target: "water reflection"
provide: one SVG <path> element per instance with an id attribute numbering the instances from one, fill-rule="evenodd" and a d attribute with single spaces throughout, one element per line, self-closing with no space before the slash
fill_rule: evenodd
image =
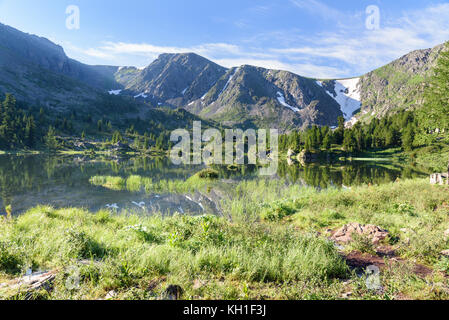
<path id="1" fill-rule="evenodd" d="M 97 158 L 93 159 L 74 156 L 15 156 L 1 155 L 0 160 L 0 214 L 5 214 L 5 206 L 12 205 L 13 214 L 19 214 L 32 207 L 42 204 L 48 204 L 57 208 L 64 207 L 83 207 L 95 211 L 108 206 L 111 210 L 129 209 L 135 211 L 145 213 L 149 212 L 202 214 L 206 211 L 219 212 L 219 193 L 228 193 L 239 180 L 260 179 L 257 166 L 213 166 L 219 173 L 221 190 L 197 190 L 193 193 L 150 192 L 143 190 L 129 190 L 125 188 L 113 190 L 89 183 L 90 178 L 96 176 L 114 176 L 126 178 L 132 175 L 150 178 L 154 181 L 186 181 L 204 167 L 200 166 L 175 166 L 167 158 L 137 158 L 120 161 Z M 303 167 L 296 164 L 290 166 L 286 163 L 280 163 L 277 177 L 268 178 L 282 178 L 292 183 L 312 186 L 322 188 L 348 186 L 364 184 L 380 184 L 394 181 L 398 178 L 404 179 L 425 176 L 425 174 L 413 168 L 381 163 L 356 163 L 325 165 L 314 165 Z"/>
<path id="2" fill-rule="evenodd" d="M 354 162 L 341 164 L 325 164 L 327 165 L 314 164 L 303 167 L 298 165 L 294 165 L 290 166 L 285 163 L 281 163 L 278 172 L 279 177 L 285 178 L 294 183 L 302 183 L 305 185 L 321 188 L 363 185 L 379 185 L 395 181 L 398 179 L 407 179 L 424 177 L 428 174 L 413 167 L 396 165 L 390 163 Z"/>

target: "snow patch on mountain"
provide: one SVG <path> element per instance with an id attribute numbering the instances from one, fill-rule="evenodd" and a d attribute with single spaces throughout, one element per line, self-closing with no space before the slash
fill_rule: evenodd
<path id="1" fill-rule="evenodd" d="M 290 105 L 286 103 L 285 98 L 282 92 L 277 92 L 277 99 L 279 103 L 285 107 L 289 108 L 290 109 L 295 112 L 300 112 L 300 109 L 297 108 Z"/>
<path id="2" fill-rule="evenodd" d="M 149 97 L 144 93 L 142 93 L 133 97 L 136 99 L 140 97 L 145 98 Z"/>
<path id="3" fill-rule="evenodd" d="M 353 113 L 357 110 L 361 108 L 361 97 L 359 83 L 361 78 L 352 78 L 354 79 L 339 80 L 335 80 L 335 85 L 334 89 L 336 96 L 334 94 L 327 91 L 328 94 L 335 99 L 340 106 L 341 110 L 343 113 L 346 121 L 353 121 Z M 319 84 L 322 86 L 322 83 Z"/>
<path id="4" fill-rule="evenodd" d="M 222 94 L 227 88 L 233 79 L 235 75 L 239 69 L 238 67 L 234 72 L 229 78 L 227 82 L 224 87 L 220 93 L 218 97 L 220 97 Z"/>
<path id="5" fill-rule="evenodd" d="M 118 95 L 123 91 L 121 90 L 111 90 L 107 92 L 111 95 Z"/>

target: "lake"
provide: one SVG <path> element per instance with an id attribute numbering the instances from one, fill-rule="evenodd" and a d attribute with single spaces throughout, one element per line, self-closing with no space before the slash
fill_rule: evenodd
<path id="1" fill-rule="evenodd" d="M 217 200 L 203 192 L 170 192 L 168 187 L 156 193 L 142 188 L 129 188 L 129 183 L 114 187 L 92 184 L 92 177 L 101 176 L 124 177 L 136 176 L 149 178 L 154 183 L 162 180 L 167 185 L 172 181 L 184 182 L 204 168 L 203 166 L 177 166 L 172 164 L 168 158 L 135 158 L 119 160 L 73 156 L 28 155 L 22 156 L 0 155 L 0 213 L 5 215 L 5 207 L 11 204 L 13 215 L 20 214 L 37 205 L 50 205 L 57 208 L 68 207 L 83 207 L 95 212 L 105 207 L 119 211 L 123 209 L 146 213 L 172 214 L 176 212 L 193 214 L 218 213 Z M 225 167 L 227 166 L 213 167 L 220 173 L 219 184 L 222 193 L 232 192 L 233 186 L 241 180 L 256 179 L 285 179 L 286 183 L 303 185 L 324 189 L 331 187 L 344 188 L 364 184 L 381 184 L 403 179 L 428 176 L 424 173 L 410 167 L 404 167 L 387 162 L 360 162 L 329 164 L 317 164 L 303 167 L 298 164 L 292 165 L 282 162 L 279 167 L 278 174 L 273 177 L 259 177 L 257 167 L 253 166 Z"/>

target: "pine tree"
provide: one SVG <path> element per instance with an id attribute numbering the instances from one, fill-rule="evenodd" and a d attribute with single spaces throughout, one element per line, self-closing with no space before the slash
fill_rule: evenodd
<path id="1" fill-rule="evenodd" d="M 143 148 L 144 150 L 148 150 L 149 148 L 149 138 L 147 133 L 145 133 L 144 137 Z"/>
<path id="2" fill-rule="evenodd" d="M 97 124 L 97 128 L 99 132 L 101 132 L 103 128 L 103 122 L 102 120 L 98 120 Z"/>
<path id="3" fill-rule="evenodd" d="M 353 132 L 352 130 L 345 130 L 344 133 L 343 147 L 345 151 L 349 152 L 353 152 L 356 151 L 357 147 L 357 143 Z"/>
<path id="4" fill-rule="evenodd" d="M 322 145 L 323 147 L 326 151 L 330 150 L 331 144 L 331 138 L 329 132 L 325 135 Z"/>
<path id="5" fill-rule="evenodd" d="M 338 127 L 335 131 L 334 135 L 335 139 L 335 143 L 340 145 L 343 143 L 345 128 L 345 120 L 343 117 L 339 117 L 338 120 Z"/>
<path id="6" fill-rule="evenodd" d="M 119 131 L 115 131 L 113 134 L 111 142 L 114 144 L 119 143 L 117 142 L 122 142 L 123 140 L 123 138 L 120 132 Z"/>
<path id="7" fill-rule="evenodd" d="M 56 132 L 54 127 L 50 126 L 48 130 L 47 134 L 44 138 L 44 140 L 46 147 L 50 150 L 55 150 L 59 148 L 59 144 L 56 137 Z"/>
<path id="8" fill-rule="evenodd" d="M 414 126 L 411 124 L 409 124 L 402 134 L 402 147 L 405 148 L 403 149 L 408 151 L 412 150 L 415 137 L 415 133 Z"/>
<path id="9" fill-rule="evenodd" d="M 445 47 L 445 51 L 441 53 L 431 79 L 425 91 L 424 97 L 425 99 L 424 105 L 419 115 L 420 126 L 424 131 L 422 134 L 423 139 L 429 141 L 437 137 L 435 136 L 442 135 L 449 136 L 449 55 L 449 41 Z"/>
<path id="10" fill-rule="evenodd" d="M 25 143 L 27 147 L 32 148 L 35 144 L 35 126 L 34 119 L 32 116 L 26 119 L 26 125 L 24 137 Z"/>

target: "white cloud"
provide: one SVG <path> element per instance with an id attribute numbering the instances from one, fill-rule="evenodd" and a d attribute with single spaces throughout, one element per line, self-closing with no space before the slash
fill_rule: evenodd
<path id="1" fill-rule="evenodd" d="M 206 43 L 187 47 L 169 46 L 160 46 L 148 43 L 105 42 L 98 47 L 86 49 L 72 48 L 76 52 L 87 57 L 102 59 L 115 64 L 145 66 L 162 53 L 175 53 L 194 52 L 227 67 L 232 67 L 247 64 L 273 69 L 288 70 L 305 76 L 321 78 L 340 78 L 357 76 L 381 66 L 413 50 L 431 47 L 449 40 L 449 4 L 434 5 L 420 10 L 404 12 L 396 19 L 382 17 L 381 30 L 366 30 L 363 15 L 358 12 L 351 14 L 339 11 L 316 0 L 291 0 L 292 4 L 297 8 L 328 19 L 334 19 L 334 29 L 306 36 L 301 30 L 275 30 L 270 33 L 256 35 L 252 38 L 234 43 Z M 262 11 L 267 8 L 257 8 Z"/>
<path id="2" fill-rule="evenodd" d="M 331 32 L 326 32 L 318 36 L 310 37 L 301 41 L 302 46 L 292 46 L 284 48 L 272 48 L 271 51 L 290 60 L 302 60 L 317 61 L 321 59 L 328 59 L 349 67 L 351 74 L 339 73 L 343 76 L 356 76 L 372 70 L 414 50 L 428 48 L 449 40 L 449 4 L 441 4 L 416 11 L 406 12 L 397 20 L 385 20 L 380 30 L 369 30 L 361 28 L 350 29 L 344 28 Z M 309 3 L 317 3 L 317 1 L 303 1 Z M 358 17 L 353 17 L 356 22 Z"/>
<path id="3" fill-rule="evenodd" d="M 178 53 L 193 52 L 205 55 L 216 52 L 219 52 L 231 54 L 240 54 L 239 47 L 235 45 L 223 43 L 211 43 L 188 47 L 182 47 L 160 46 L 142 43 L 141 44 L 137 44 L 121 42 L 117 43 L 111 42 L 107 42 L 99 49 L 104 51 L 116 54 L 143 54 L 149 56 L 158 55 L 164 53 Z"/>
<path id="4" fill-rule="evenodd" d="M 342 12 L 327 5 L 319 1 L 315 0 L 290 0 L 290 2 L 300 9 L 306 10 L 311 13 L 315 15 L 319 15 L 327 19 L 338 19 L 344 16 Z"/>

